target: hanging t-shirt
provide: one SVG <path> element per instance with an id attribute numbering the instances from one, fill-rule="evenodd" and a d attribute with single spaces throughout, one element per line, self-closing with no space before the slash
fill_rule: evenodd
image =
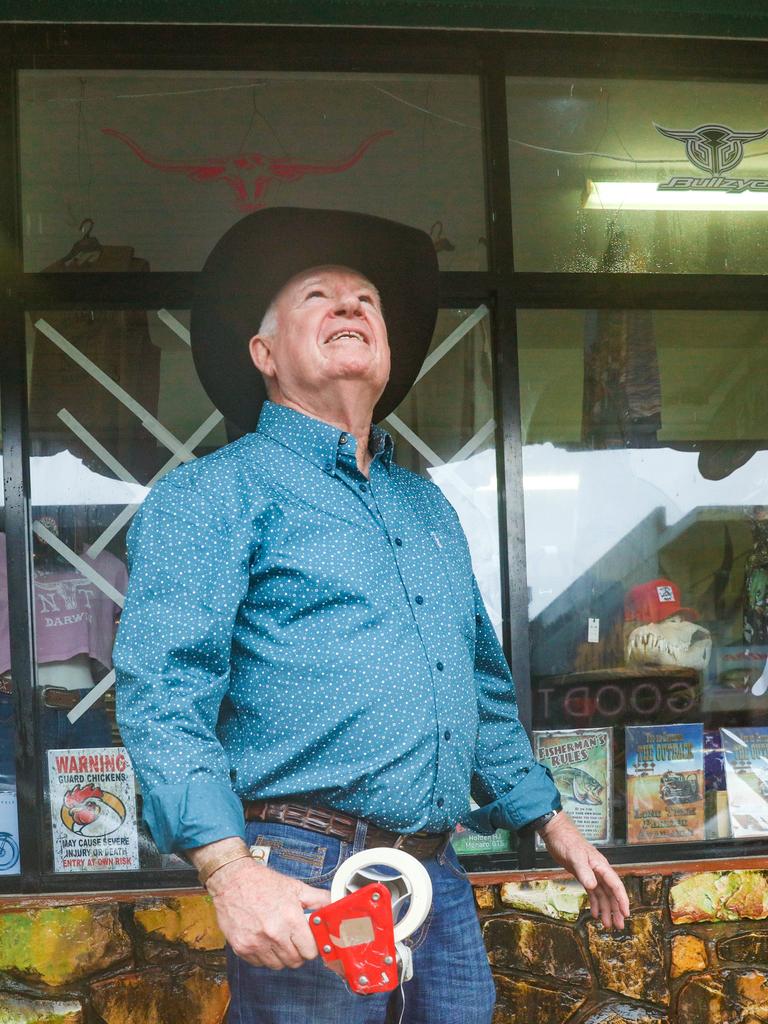
<path id="1" fill-rule="evenodd" d="M 93 581 L 70 565 L 57 566 L 49 570 L 35 572 L 33 595 L 34 599 L 37 661 L 41 663 L 69 660 L 77 655 L 87 654 L 108 669 L 112 668 L 112 649 L 119 606 Z M 8 600 L 5 535 L 0 532 L 0 674 L 10 668 Z M 84 553 L 79 557 L 122 595 L 127 591 L 128 574 L 123 562 L 107 550 L 92 558 Z"/>

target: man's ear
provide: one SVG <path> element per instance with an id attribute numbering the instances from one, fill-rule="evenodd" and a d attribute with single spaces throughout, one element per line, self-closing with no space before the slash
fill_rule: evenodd
<path id="1" fill-rule="evenodd" d="M 267 336 L 257 334 L 250 339 L 249 346 L 249 352 L 253 363 L 266 379 L 274 377 L 274 363 L 272 355 L 271 347 L 273 343 L 273 339 Z"/>

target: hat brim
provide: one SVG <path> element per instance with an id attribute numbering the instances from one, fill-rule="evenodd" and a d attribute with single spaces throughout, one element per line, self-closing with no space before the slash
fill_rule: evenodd
<path id="1" fill-rule="evenodd" d="M 728 440 L 730 441 L 710 441 L 676 442 L 668 444 L 673 450 L 688 452 L 698 452 L 698 469 L 701 476 L 708 480 L 717 481 L 724 479 L 733 472 L 746 464 L 757 452 L 765 449 L 766 443 L 761 441 Z"/>
<path id="2" fill-rule="evenodd" d="M 374 410 L 374 420 L 381 420 L 398 406 L 414 383 L 430 345 L 439 303 L 439 274 L 436 254 L 429 235 L 419 229 L 365 214 L 342 211 L 280 207 L 256 211 L 236 223 L 221 238 L 204 264 L 192 308 L 191 345 L 195 366 L 206 393 L 225 417 L 246 432 L 255 429 L 266 393 L 263 378 L 251 361 L 248 345 L 276 293 L 296 274 L 313 266 L 338 265 L 353 269 L 368 279 L 379 291 L 388 332 L 392 366 L 390 379 Z"/>
<path id="3" fill-rule="evenodd" d="M 698 466 L 700 474 L 706 479 L 716 481 L 724 479 L 733 472 L 746 464 L 760 449 L 760 443 L 745 441 L 727 441 L 725 442 L 702 442 L 699 449 Z"/>
<path id="4" fill-rule="evenodd" d="M 674 615 L 681 615 L 687 619 L 695 621 L 700 618 L 699 612 L 693 608 L 687 607 L 681 607 L 672 612 L 671 612 L 658 621 L 664 621 Z"/>

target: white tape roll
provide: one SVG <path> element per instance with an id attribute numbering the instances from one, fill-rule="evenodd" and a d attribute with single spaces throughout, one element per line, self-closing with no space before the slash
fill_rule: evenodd
<path id="1" fill-rule="evenodd" d="M 394 937 L 396 942 L 401 942 L 415 931 L 425 920 L 430 910 L 432 899 L 432 882 L 424 865 L 411 855 L 401 850 L 387 847 L 361 851 L 344 862 L 334 876 L 331 888 L 331 898 L 335 901 L 374 881 L 381 881 L 390 889 L 393 899 L 393 914 L 396 914 L 397 908 L 409 898 L 410 903 L 403 917 L 395 922 Z M 374 869 L 380 865 L 398 873 L 393 876 L 386 875 Z"/>

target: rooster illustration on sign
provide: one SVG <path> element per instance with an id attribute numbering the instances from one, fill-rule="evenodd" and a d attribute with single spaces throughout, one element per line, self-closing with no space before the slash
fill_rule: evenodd
<path id="1" fill-rule="evenodd" d="M 88 837 L 99 837 L 108 835 L 117 830 L 125 821 L 126 809 L 122 801 L 114 794 L 90 783 L 81 787 L 77 786 L 67 791 L 61 808 L 61 818 L 66 827 L 75 834 Z"/>
<path id="2" fill-rule="evenodd" d="M 226 157 L 214 157 L 195 162 L 177 162 L 163 161 L 150 156 L 129 136 L 115 129 L 109 127 L 101 129 L 103 133 L 117 138 L 126 145 L 147 165 L 164 172 L 182 174 L 196 182 L 225 182 L 234 190 L 238 207 L 244 210 L 262 209 L 267 191 L 274 182 L 295 182 L 309 175 L 324 175 L 341 173 L 348 170 L 361 160 L 367 150 L 383 137 L 394 134 L 392 130 L 382 130 L 367 137 L 349 157 L 339 162 L 326 164 L 303 162 L 282 157 L 272 157 L 259 153 L 241 153 Z M 252 179 L 251 191 L 249 195 L 249 179 Z"/>

